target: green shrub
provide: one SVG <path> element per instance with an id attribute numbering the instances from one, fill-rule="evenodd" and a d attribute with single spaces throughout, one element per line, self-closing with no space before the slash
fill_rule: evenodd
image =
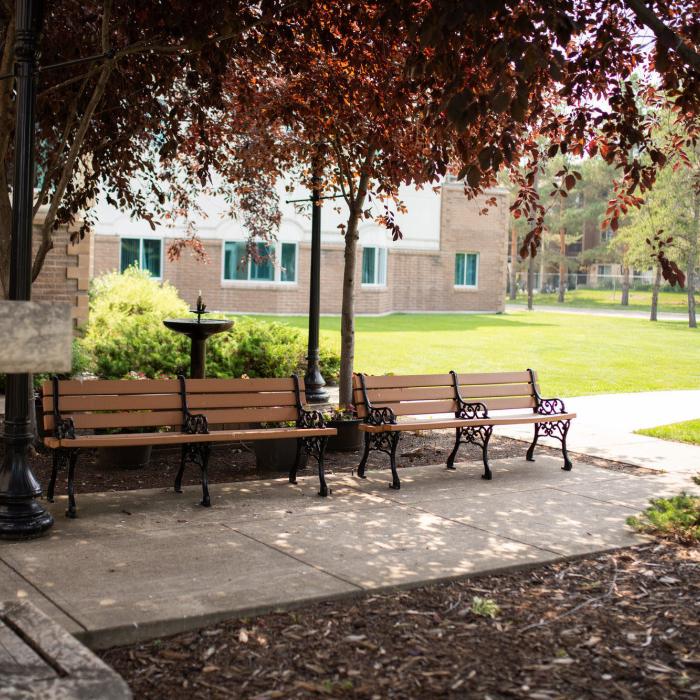
<path id="1" fill-rule="evenodd" d="M 111 379 L 123 378 L 130 372 L 138 372 L 150 378 L 173 375 L 190 367 L 190 339 L 164 328 L 162 321 L 168 317 L 188 317 L 188 307 L 171 284 L 159 283 L 137 268 L 130 268 L 123 274 L 111 273 L 93 281 L 90 295 L 90 318 L 80 347 L 91 368 L 100 378 Z M 286 377 L 295 372 L 304 374 L 306 362 L 306 337 L 301 331 L 283 323 L 262 321 L 251 317 L 235 317 L 232 330 L 210 337 L 207 346 L 207 377 Z M 339 356 L 334 350 L 322 344 L 320 351 L 322 372 L 327 381 L 336 380 L 339 372 Z"/>
<path id="2" fill-rule="evenodd" d="M 123 273 L 109 273 L 93 280 L 90 290 L 89 324 L 86 330 L 86 338 L 107 332 L 113 332 L 126 318 L 136 316 L 160 322 L 165 318 L 187 316 L 189 306 L 179 296 L 177 289 L 167 282 L 160 283 L 153 279 L 148 272 L 135 267 L 130 267 Z"/>
<path id="3" fill-rule="evenodd" d="M 123 378 L 132 371 L 144 374 L 147 378 L 156 378 L 166 375 L 175 375 L 189 366 L 189 340 L 183 335 L 174 333 L 163 326 L 162 321 L 149 316 L 123 317 L 119 324 L 111 327 L 109 333 L 97 334 L 89 334 L 85 339 L 89 344 L 95 359 L 94 372 L 98 377 L 106 379 L 116 379 Z"/>
<path id="4" fill-rule="evenodd" d="M 700 497 L 693 496 L 684 492 L 679 495 L 668 498 L 658 498 L 650 500 L 650 505 L 640 516 L 632 516 L 627 519 L 627 524 L 640 532 L 673 539 L 686 544 L 697 544 L 700 540 Z"/>

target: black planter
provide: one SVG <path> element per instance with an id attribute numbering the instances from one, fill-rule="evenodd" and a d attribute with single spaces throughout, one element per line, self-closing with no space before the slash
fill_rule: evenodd
<path id="1" fill-rule="evenodd" d="M 330 451 L 348 452 L 362 449 L 364 442 L 363 433 L 359 431 L 360 419 L 347 420 L 327 421 L 327 427 L 337 428 L 337 435 L 329 437 L 327 448 Z"/>
<path id="2" fill-rule="evenodd" d="M 297 447 L 297 439 L 293 438 L 286 439 L 264 440 L 258 440 L 253 442 L 256 458 L 256 468 L 259 473 L 288 473 L 294 465 Z M 305 467 L 307 462 L 306 456 L 302 451 L 301 461 L 299 468 Z"/>
<path id="3" fill-rule="evenodd" d="M 150 461 L 152 449 L 152 445 L 144 445 L 142 446 L 110 447 L 105 447 L 97 449 L 97 466 L 102 469 L 106 470 L 121 469 L 139 469 L 147 467 Z"/>

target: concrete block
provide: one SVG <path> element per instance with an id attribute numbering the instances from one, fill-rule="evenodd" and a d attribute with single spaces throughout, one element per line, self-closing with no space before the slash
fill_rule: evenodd
<path id="1" fill-rule="evenodd" d="M 0 355 L 0 372 L 10 373 L 65 372 L 70 371 L 72 334 L 71 307 L 67 304 L 25 301 L 0 301 L 0 326 L 3 336 L 3 346 Z"/>

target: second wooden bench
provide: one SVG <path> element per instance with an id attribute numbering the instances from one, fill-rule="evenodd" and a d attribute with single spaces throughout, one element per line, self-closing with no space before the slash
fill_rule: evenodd
<path id="1" fill-rule="evenodd" d="M 368 376 L 356 373 L 353 379 L 353 397 L 358 416 L 364 420 L 359 429 L 365 432 L 365 450 L 357 472 L 363 479 L 370 451 L 377 450 L 389 455 L 392 474 L 391 488 L 400 489 L 400 481 L 396 468 L 396 452 L 401 432 L 454 428 L 456 435 L 454 447 L 447 460 L 447 469 L 454 469 L 454 462 L 461 444 L 469 443 L 481 446 L 484 466 L 483 479 L 492 479 L 492 474 L 488 460 L 488 444 L 495 425 L 534 424 L 534 437 L 526 455 L 527 461 L 533 461 L 534 449 L 540 436 L 554 437 L 561 442 L 565 470 L 571 470 L 572 464 L 567 453 L 566 440 L 571 421 L 577 414 L 567 412 L 561 398 L 545 399 L 540 396 L 535 372 L 529 369 L 523 372 L 463 374 L 404 375 Z M 519 409 L 531 409 L 527 412 L 511 413 Z"/>

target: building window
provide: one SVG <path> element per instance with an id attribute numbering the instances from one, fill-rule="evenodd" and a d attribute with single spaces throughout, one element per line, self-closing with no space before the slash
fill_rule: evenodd
<path id="1" fill-rule="evenodd" d="M 362 284 L 366 285 L 385 286 L 387 277 L 387 248 L 363 247 L 362 268 Z"/>
<path id="2" fill-rule="evenodd" d="M 123 272 L 130 266 L 135 265 L 139 267 L 143 270 L 147 270 L 153 277 L 158 279 L 162 278 L 162 239 L 129 238 L 121 238 L 120 272 Z"/>
<path id="3" fill-rule="evenodd" d="M 297 265 L 297 243 L 270 244 L 256 243 L 257 253 L 262 259 L 258 261 L 249 256 L 246 242 L 229 242 L 224 243 L 223 277 L 224 281 L 244 281 L 293 283 L 297 281 L 296 273 Z M 278 246 L 280 250 L 279 265 L 275 265 L 275 252 Z"/>
<path id="4" fill-rule="evenodd" d="M 478 277 L 479 257 L 479 253 L 457 253 L 455 259 L 455 287 L 469 287 L 476 288 L 478 285 Z"/>

